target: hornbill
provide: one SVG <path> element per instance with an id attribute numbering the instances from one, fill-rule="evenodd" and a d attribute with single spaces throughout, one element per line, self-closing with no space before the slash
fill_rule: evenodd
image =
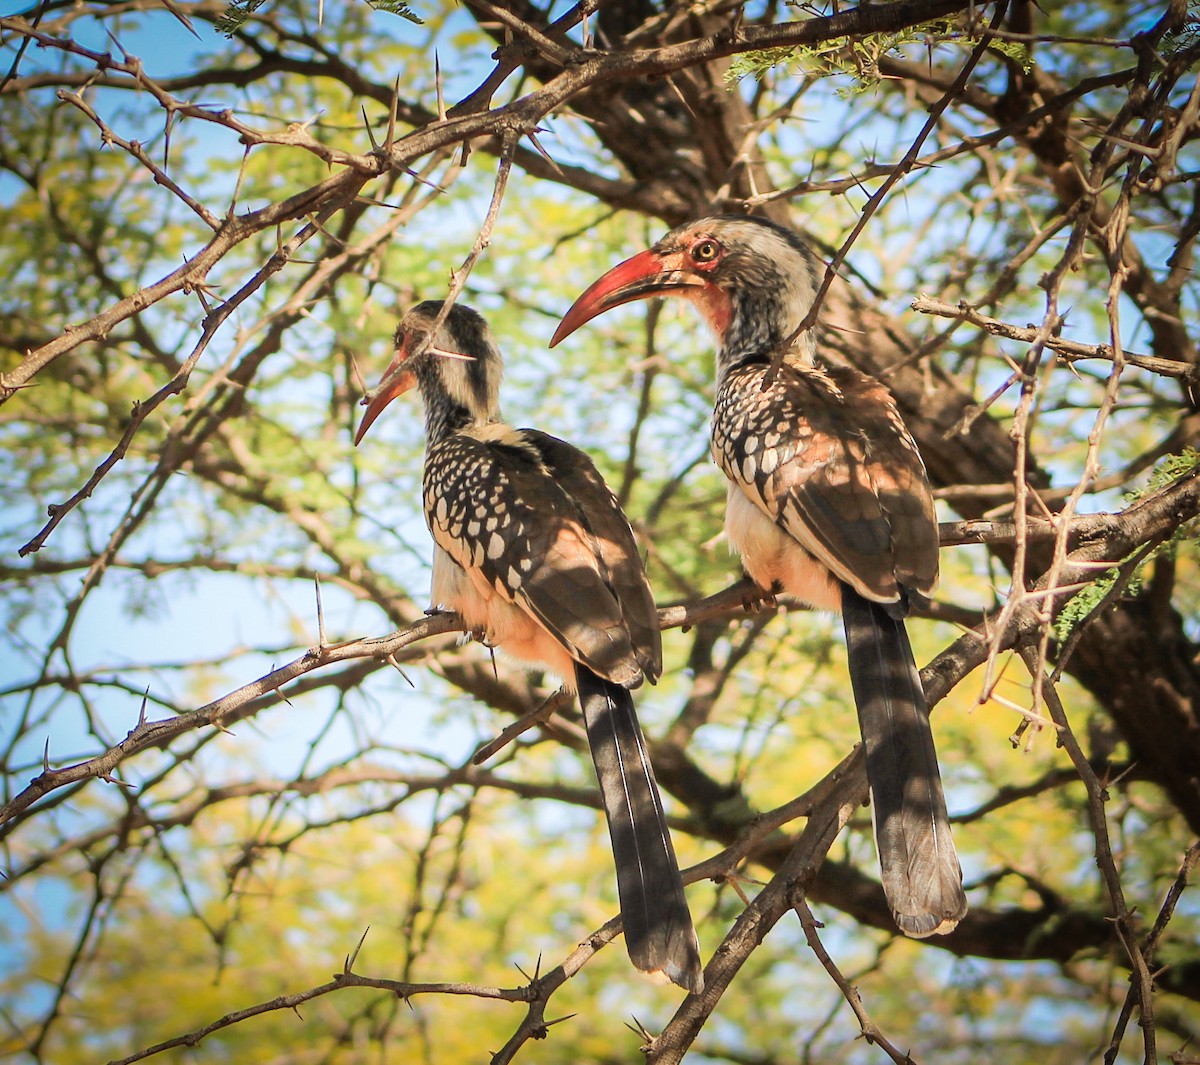
<path id="1" fill-rule="evenodd" d="M 396 355 L 379 385 L 362 399 L 367 408 L 355 438 L 356 445 L 383 409 L 396 397 L 416 385 L 424 404 L 426 440 L 423 486 L 424 515 L 435 543 L 432 577 L 433 607 L 459 612 L 469 630 L 518 659 L 545 667 L 578 692 L 611 839 L 627 950 L 634 966 L 699 994 L 703 986 L 699 949 L 663 808 L 630 691 L 661 674 L 661 640 L 655 604 L 630 524 L 590 459 L 570 444 L 534 429 L 515 429 L 502 421 L 497 398 L 503 360 L 483 318 L 471 308 L 454 304 L 435 333 L 441 302 L 427 300 L 404 315 L 395 334 Z"/>
<path id="2" fill-rule="evenodd" d="M 722 216 L 681 225 L 649 249 L 619 264 L 587 288 L 561 320 L 551 347 L 601 312 L 636 299 L 675 294 L 696 304 L 717 338 L 717 388 L 711 424 L 711 453 L 728 480 L 726 531 L 750 578 L 768 595 L 782 591 L 820 609 L 841 610 L 847 642 L 849 670 L 864 746 L 882 883 L 898 928 L 914 938 L 951 931 L 966 912 L 960 867 L 952 840 L 926 702 L 903 620 L 911 605 L 927 604 L 938 577 L 938 529 L 925 466 L 890 394 L 882 384 L 852 367 L 818 365 L 813 331 L 798 331 L 812 306 L 823 267 L 816 255 L 791 230 L 758 218 Z"/>

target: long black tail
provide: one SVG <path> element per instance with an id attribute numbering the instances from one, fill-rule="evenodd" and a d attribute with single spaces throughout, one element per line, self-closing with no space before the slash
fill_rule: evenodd
<path id="1" fill-rule="evenodd" d="M 658 790 L 629 691 L 576 664 L 576 680 L 590 746 L 608 824 L 616 868 L 618 892 L 628 953 L 635 967 L 649 974 L 661 973 L 680 986 L 697 994 L 704 988 L 698 944 Z"/>
<path id="2" fill-rule="evenodd" d="M 951 931 L 966 912 L 961 870 L 952 839 L 925 696 L 903 621 L 844 585 L 843 610 L 850 673 L 864 747 L 883 888 L 898 927 L 908 936 L 919 937 Z"/>

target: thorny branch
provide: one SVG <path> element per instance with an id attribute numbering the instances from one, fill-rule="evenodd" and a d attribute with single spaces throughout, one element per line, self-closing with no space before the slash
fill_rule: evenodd
<path id="1" fill-rule="evenodd" d="M 774 926 L 792 907 L 796 899 L 803 900 L 831 844 L 851 814 L 854 804 L 845 802 L 845 795 L 841 795 L 812 813 L 789 855 L 769 882 L 742 911 L 704 969 L 704 993 L 687 997 L 663 1032 L 650 1044 L 646 1059 L 654 1065 L 672 1065 L 682 1060 L 745 962 Z"/>
<path id="2" fill-rule="evenodd" d="M 908 1054 L 899 1050 L 880 1030 L 867 1013 L 860 993 L 843 975 L 821 942 L 818 931 L 821 926 L 814 916 L 806 901 L 802 898 L 797 898 L 793 905 L 809 946 L 839 989 L 858 1020 L 863 1036 L 870 1045 L 877 1045 L 898 1065 L 910 1065 L 911 1060 Z"/>
<path id="3" fill-rule="evenodd" d="M 2 812 L 8 820 L 54 788 L 88 777 L 106 776 L 126 758 L 150 746 L 162 746 L 181 732 L 212 724 L 220 726 L 241 716 L 239 711 L 305 673 L 356 657 L 387 658 L 420 639 L 461 629 L 461 621 L 451 614 L 431 616 L 391 636 L 311 649 L 304 656 L 213 703 L 169 721 L 141 722 L 121 743 L 101 757 L 61 770 L 47 770 Z M 680 1015 L 654 1044 L 651 1060 L 674 1061 L 690 1042 L 744 958 L 788 906 L 789 893 L 814 873 L 823 851 L 804 851 L 803 874 L 788 862 L 778 872 L 772 888 L 765 889 L 730 934 L 731 951 L 721 954 L 721 966 L 710 965 L 709 989 L 696 1005 L 685 1004 Z M 1105 535 L 1071 557 L 1080 565 L 1088 554 L 1119 552 L 1140 534 L 1163 535 L 1175 517 L 1200 513 L 1200 473 L 1179 481 L 1155 498 L 1101 524 Z M 696 624 L 708 618 L 741 611 L 746 588 L 737 585 L 696 605 L 664 608 L 659 617 L 663 627 Z M 291 1006 L 294 995 L 229 1015 L 207 1027 L 146 1051 L 141 1056 L 200 1038 L 211 1031 L 264 1010 Z M 534 998 L 530 1016 L 515 1034 L 506 1054 L 541 1029 L 547 997 Z M 949 689 L 938 687 L 934 676 L 947 683 L 940 658 L 924 674 L 933 704 Z M 341 985 L 384 987 L 377 981 L 344 979 L 303 994 L 313 998 Z M 843 791 L 833 791 L 834 809 L 849 811 L 865 796 Z M 846 813 L 836 817 L 821 840 L 826 849 Z M 714 861 L 718 866 L 736 859 L 742 848 Z M 809 810 L 809 828 L 824 822 L 815 817 L 818 806 Z M 1110 889 L 1120 890 L 1114 869 L 1109 868 Z M 564 981 L 574 970 L 566 966 L 556 972 Z M 1073 755 L 1079 768 L 1083 755 L 1074 747 Z M 475 989 L 456 993 L 493 994 Z M 520 1000 L 516 991 L 502 996 Z M 410 993 L 437 988 L 418 987 Z M 1018 638 L 1014 631 L 1003 642 Z M 1020 611 L 1013 620 L 1020 625 Z"/>
<path id="4" fill-rule="evenodd" d="M 964 64 L 939 101 L 931 107 L 929 116 L 902 159 L 892 168 L 878 188 L 872 193 L 857 222 L 827 266 L 810 308 L 800 324 L 781 346 L 780 358 L 798 337 L 815 326 L 827 293 L 852 247 L 891 190 L 918 162 L 922 146 L 936 127 L 942 114 L 959 95 L 987 50 L 990 39 L 990 29 L 983 32 Z M 999 26 L 1008 5 L 1002 1 L 996 5 L 991 26 Z"/>
<path id="5" fill-rule="evenodd" d="M 442 613 L 424 618 L 388 636 L 354 640 L 331 647 L 314 647 L 298 658 L 204 706 L 169 719 L 140 722 L 119 744 L 92 759 L 59 769 L 47 769 L 0 809 L 0 826 L 6 825 L 50 792 L 86 779 L 108 776 L 130 756 L 147 749 L 161 747 L 182 734 L 207 726 L 225 727 L 244 716 L 244 711 L 306 674 L 328 666 L 360 658 L 386 660 L 415 643 L 442 634 L 466 631 L 457 615 Z M 1089 516 L 1081 521 L 1081 530 L 1088 542 L 1070 555 L 1063 576 L 1086 583 L 1095 576 L 1095 562 L 1124 557 L 1138 542 L 1169 537 L 1181 521 L 1200 515 L 1200 469 L 1121 514 Z M 714 618 L 738 616 L 744 610 L 749 584 L 739 583 L 695 603 L 664 607 L 658 614 L 661 628 L 689 627 Z M 937 676 L 936 686 L 925 683 L 933 706 L 978 663 L 977 652 L 967 650 L 964 658 L 955 649 L 968 649 L 976 637 L 969 633 L 927 667 L 926 673 Z M 1038 621 L 1045 606 L 1020 609 L 990 634 L 994 647 L 1011 648 L 1018 636 Z M 1060 599 L 1069 592 L 1057 585 L 1053 594 Z"/>
<path id="6" fill-rule="evenodd" d="M 958 320 L 982 329 L 994 336 L 1032 344 L 1039 334 L 1036 330 L 1011 324 L 981 313 L 964 302 L 954 305 L 925 297 L 918 297 L 912 301 L 911 307 L 920 313 Z M 1200 368 L 1186 363 L 1123 350 L 1121 357 L 1125 364 L 1159 375 L 1180 379 L 1192 387 L 1200 387 Z M 1057 353 L 1067 363 L 1088 360 L 1101 360 L 1113 362 L 1117 356 L 1111 344 L 1086 344 L 1059 336 L 1049 336 L 1044 346 Z"/>
<path id="7" fill-rule="evenodd" d="M 277 996 L 271 1000 L 231 1012 L 201 1027 L 112 1061 L 107 1065 L 129 1065 L 175 1048 L 199 1046 L 206 1037 L 231 1026 L 266 1013 L 282 1010 L 298 1011 L 300 1006 L 334 992 L 349 988 L 384 990 L 406 1001 L 421 995 L 431 994 L 463 996 L 496 1001 L 527 1002 L 542 990 L 534 985 L 508 989 L 479 985 L 451 983 L 417 983 L 362 976 L 352 972 L 349 958 L 344 970 L 327 983 L 301 992 Z"/>
<path id="8" fill-rule="evenodd" d="M 151 412 L 188 388 L 188 376 L 234 307 L 295 261 L 295 251 L 315 234 L 326 238 L 324 257 L 351 227 L 336 228 L 366 202 L 384 203 L 396 179 L 419 161 L 484 152 L 500 160 L 490 207 L 462 269 L 451 276 L 451 300 L 488 244 L 513 164 L 596 197 L 604 210 L 629 207 L 666 218 L 680 203 L 711 203 L 714 188 L 724 204 L 778 208 L 786 198 L 820 191 L 838 195 L 872 177 L 935 174 L 937 165 L 967 158 L 989 171 L 989 193 L 997 204 L 1017 169 L 991 153 L 1016 140 L 1063 204 L 1005 263 L 973 260 L 968 256 L 947 282 L 945 299 L 915 301 L 917 311 L 948 318 L 953 324 L 932 342 L 899 355 L 883 371 L 899 390 L 924 375 L 917 403 L 935 398 L 944 383 L 931 359 L 961 322 L 1032 347 L 996 400 L 1018 382 L 1022 390 L 1011 453 L 996 447 L 982 463 L 971 436 L 988 425 L 984 407 L 952 424 L 931 409 L 921 445 L 952 474 L 942 476 L 941 497 L 962 506 L 963 520 L 944 523 L 942 544 L 986 543 L 994 557 L 1013 562 L 1008 602 L 999 617 L 985 617 L 922 672 L 932 702 L 940 700 L 975 666 L 1014 646 L 1027 662 L 1034 689 L 1034 711 L 1043 692 L 1050 718 L 1073 745 L 1070 755 L 1085 782 L 1097 856 L 1133 980 L 1111 1038 L 1110 1057 L 1135 1013 L 1143 1021 L 1143 1054 L 1154 1061 L 1156 1026 L 1154 948 L 1195 863 L 1195 846 L 1185 861 L 1153 931 L 1141 940 L 1106 833 L 1103 757 L 1088 760 L 1067 723 L 1055 686 L 1063 662 L 1048 673 L 1049 623 L 1062 600 L 1119 563 L 1132 570 L 1141 552 L 1150 550 L 1198 513 L 1196 477 L 1192 475 L 1115 515 L 1074 513 L 1083 492 L 1124 484 L 1147 466 L 1145 453 L 1117 471 L 1098 469 L 1105 419 L 1116 410 L 1122 365 L 1177 380 L 1195 400 L 1195 347 L 1187 340 L 1180 292 L 1190 272 L 1200 206 L 1184 219 L 1167 272 L 1161 280 L 1132 241 L 1125 224 L 1132 200 L 1151 196 L 1165 210 L 1166 193 L 1194 178 L 1188 171 L 1200 89 L 1173 98 L 1168 89 L 1186 75 L 1196 51 L 1184 49 L 1171 56 L 1154 52 L 1163 31 L 1182 17 L 1183 4 L 1166 4 L 1160 25 L 1134 38 L 1090 41 L 1097 48 L 1131 51 L 1138 64 L 1064 86 L 1035 70 L 1011 69 L 1008 90 L 992 94 L 934 63 L 884 57 L 879 68 L 929 107 L 949 106 L 925 128 L 953 134 L 953 144 L 920 154 L 915 140 L 901 163 L 857 167 L 855 177 L 796 182 L 779 192 L 756 162 L 753 135 L 769 128 L 732 121 L 737 161 L 721 155 L 720 135 L 699 124 L 712 102 L 678 89 L 678 75 L 721 57 L 770 46 L 820 42 L 843 33 L 889 30 L 943 13 L 979 9 L 966 4 L 914 1 L 839 10 L 834 15 L 781 25 L 743 25 L 705 12 L 686 24 L 666 10 L 623 37 L 614 22 L 625 5 L 578 4 L 552 24 L 522 4 L 473 7 L 503 38 L 489 74 L 457 105 L 432 111 L 400 99 L 398 89 L 373 85 L 307 34 L 279 34 L 284 43 L 310 45 L 323 59 L 304 74 L 336 71 L 352 90 L 390 110 L 384 143 L 329 145 L 310 120 L 265 127 L 233 113 L 189 103 L 187 95 L 211 83 L 150 77 L 141 62 L 123 50 L 120 59 L 82 47 L 64 34 L 87 9 L 76 4 L 30 22 L 0 18 L 0 36 L 15 35 L 22 45 L 0 93 L 35 92 L 43 84 L 99 129 L 103 143 L 120 149 L 204 226 L 201 248 L 177 270 L 130 295 L 109 290 L 108 304 L 60 337 L 38 337 L 19 347 L 26 355 L 0 382 L 0 404 L 24 389 L 48 365 L 87 341 L 101 339 L 174 293 L 198 294 L 206 308 L 200 339 L 169 381 L 134 409 L 111 455 L 67 502 L 51 508 L 51 520 L 21 553 L 37 551 L 57 526 L 119 464 Z M 129 813 L 121 827 L 63 840 L 57 852 L 40 852 L 12 871 L 24 877 L 79 842 L 81 852 L 109 845 L 111 855 L 129 838 L 111 833 L 186 823 L 208 804 L 241 795 L 295 794 L 377 779 L 406 795 L 459 783 L 588 803 L 581 792 L 511 781 L 463 766 L 449 766 L 421 781 L 367 770 L 300 775 L 284 786 L 260 780 L 153 815 L 121 773 L 148 751 L 164 751 L 169 761 L 141 783 L 162 781 L 221 731 L 293 694 L 326 684 L 342 694 L 387 660 L 395 664 L 441 636 L 435 666 L 453 679 L 469 668 L 447 651 L 445 637 L 460 630 L 447 614 L 402 625 L 412 616 L 411 603 L 380 582 L 372 583 L 355 559 L 333 578 L 370 597 L 402 626 L 392 635 L 316 649 L 196 710 L 146 721 L 144 714 L 123 741 L 112 743 L 94 717 L 88 722 L 102 754 L 61 768 L 50 767 L 0 810 L 0 839 L 10 839 L 35 815 L 76 797 L 94 778 L 118 784 L 128 797 Z M 702 1000 L 687 1000 L 667 1031 L 651 1042 L 651 1061 L 680 1060 L 763 935 L 790 907 L 805 920 L 808 891 L 836 832 L 866 795 L 853 754 L 807 794 L 740 826 L 736 841 L 692 871 L 690 878 L 733 879 L 735 866 L 778 845 L 780 828 L 796 817 L 811 818 L 783 863 L 773 859 L 774 878 L 747 909 L 710 964 L 709 990 Z M 273 333 L 241 368 L 220 371 L 209 386 L 218 405 L 207 411 L 199 403 L 173 426 L 160 465 L 143 480 L 106 547 L 81 563 L 88 575 L 51 647 L 63 650 L 64 686 L 89 687 L 87 671 L 78 670 L 65 651 L 76 609 L 109 566 L 152 575 L 146 566 L 117 555 L 159 500 L 157 493 L 172 473 L 187 467 L 197 478 L 285 515 L 316 548 L 341 563 L 323 515 L 310 513 L 271 489 L 269 469 L 230 425 L 259 359 L 275 350 Z M 235 134 L 248 153 L 301 152 L 335 169 L 328 177 L 268 207 L 235 216 L 237 192 L 225 210 L 206 203 L 133 141 L 112 129 L 93 88 L 149 95 L 173 123 L 186 120 Z M 292 1008 L 343 987 L 409 995 L 437 992 L 529 1002 L 528 1013 L 495 1061 L 510 1061 L 530 1039 L 545 1038 L 551 995 L 612 937 L 620 924 L 612 921 L 547 975 L 521 988 L 415 983 L 358 977 L 352 962 L 329 984 L 230 1013 L 216 1022 L 122 1060 L 134 1061 L 169 1047 L 196 1045 L 212 1032 L 272 1010 Z M 689 147 L 701 146 L 707 171 L 698 191 L 667 188 L 671 182 L 686 186 L 695 161 L 667 174 L 641 172 L 617 147 L 618 176 L 551 161 L 534 139 L 536 151 L 519 147 L 548 115 L 564 113 L 569 102 L 603 143 L 620 127 L 605 110 L 604 97 L 638 117 L 637 148 L 649 147 L 648 132 L 663 135 L 680 125 Z M 1098 358 L 1114 365 L 1088 441 L 1085 476 L 1069 487 L 1038 483 L 1036 436 L 1055 364 Z M 659 612 L 662 626 L 697 626 L 696 659 L 715 686 L 658 750 L 665 759 L 663 781 L 677 795 L 696 784 L 694 762 L 680 775 L 672 746 L 677 734 L 691 736 L 753 642 L 750 626 L 741 626 L 725 661 L 715 659 L 706 624 L 723 633 L 726 619 L 739 617 L 747 589 L 740 587 Z M 1110 284 L 1111 344 L 1079 345 L 1058 335 L 1065 314 L 1057 306 L 1063 281 L 1085 261 L 1089 242 L 1105 259 Z M 1071 241 L 1045 277 L 1045 313 L 1038 328 L 1020 328 L 976 309 L 992 308 L 1011 291 L 1016 275 L 1069 226 Z M 211 269 L 232 250 L 273 229 L 280 230 L 275 255 L 267 256 L 234 298 L 213 308 L 205 301 Z M 94 918 L 88 917 L 59 983 L 59 996 L 34 1035 L 39 1046 L 47 1039 L 93 931 L 104 922 L 103 862 L 96 858 Z M 1115 307 L 1123 293 L 1151 323 L 1151 355 L 1125 352 Z M 1116 603 L 1121 584 L 1098 607 L 1061 653 L 1095 638 L 1103 643 L 1124 606 Z M 30 42 L 78 61 L 47 80 L 43 75 L 19 76 Z M 289 322 L 329 293 L 334 274 L 316 271 L 284 309 Z M 287 841 L 322 825 L 313 821 L 295 835 L 271 839 L 266 828 L 283 799 L 268 805 L 239 869 L 248 868 L 257 847 L 286 849 Z M 263 43 L 248 80 L 298 68 L 285 49 Z M 1127 92 L 1131 103 L 1112 120 L 1095 124 L 1100 107 L 1072 112 L 1105 92 Z M 965 136 L 956 126 L 955 108 L 974 108 L 994 121 L 994 127 Z M 578 728 L 551 712 L 523 722 L 580 743 Z M 512 100 L 496 106 L 494 96 L 515 71 L 540 78 L 541 86 L 528 93 L 522 79 Z M 505 691 L 503 708 L 515 715 L 529 711 L 531 690 L 517 686 Z M 1195 441 L 1195 419 L 1162 440 L 1160 455 Z M 722 825 L 697 825 L 704 802 L 688 802 L 688 827 L 721 840 Z M 992 32 L 997 39 L 1034 44 L 1045 37 L 1009 28 Z M 223 459 L 204 450 L 218 437 L 240 466 L 235 477 Z M 630 446 L 621 495 L 636 490 L 635 446 Z M 940 615 L 971 624 L 979 615 L 944 604 Z M 47 724 L 33 717 L 30 702 L 18 725 L 32 735 Z M 439 816 L 464 831 L 470 808 Z M 581 48 L 567 31 L 588 20 Z M 393 798 L 360 811 L 363 817 L 400 802 Z M 995 277 L 984 293 L 964 278 Z M 667 107 L 654 98 L 658 87 L 670 87 Z M 940 436 L 962 449 L 939 454 Z M 172 708 L 171 701 L 151 692 L 151 705 Z M 40 681 L 53 682 L 47 656 Z M 1169 584 L 1170 566 L 1159 565 L 1161 582 Z M 498 741 L 514 743 L 516 725 Z M 1088 158 L 1079 145 L 1101 145 Z M 642 413 L 629 438 L 638 442 Z M 943 945 L 969 955 L 973 946 Z"/>
<path id="9" fill-rule="evenodd" d="M 46 47 L 63 49 L 92 61 L 100 71 L 125 75 L 131 84 L 155 93 L 161 105 L 171 113 L 215 123 L 236 132 L 248 147 L 269 144 L 301 148 L 344 170 L 276 204 L 224 222 L 210 243 L 176 271 L 30 354 L 14 370 L 0 376 L 0 403 L 5 402 L 49 363 L 83 343 L 101 337 L 119 322 L 180 289 L 200 287 L 211 268 L 232 248 L 260 232 L 315 211 L 333 213 L 351 203 L 365 183 L 393 168 L 406 168 L 425 154 L 501 130 L 519 134 L 532 131 L 541 119 L 585 88 L 613 80 L 661 75 L 709 60 L 750 50 L 806 43 L 865 31 L 878 32 L 908 24 L 917 13 L 926 19 L 963 8 L 962 0 L 900 0 L 884 9 L 865 9 L 775 26 L 752 27 L 736 38 L 721 33 L 679 45 L 589 55 L 580 49 L 561 75 L 520 100 L 489 111 L 438 120 L 398 140 L 389 153 L 367 155 L 329 150 L 302 127 L 292 125 L 285 134 L 265 132 L 245 125 L 228 111 L 216 112 L 182 102 L 154 85 L 139 59 L 128 55 L 123 62 L 50 36 L 13 17 L 0 18 L 0 31 L 31 38 Z"/>
<path id="10" fill-rule="evenodd" d="M 1131 962 L 1133 974 L 1131 997 L 1136 999 L 1141 1012 L 1140 1023 L 1145 1044 L 1145 1061 L 1156 1060 L 1153 1009 L 1152 978 L 1139 942 L 1136 915 L 1127 905 L 1109 838 L 1105 805 L 1105 789 L 1079 745 L 1055 686 L 1042 673 L 1044 658 L 1040 649 L 1026 644 L 1020 648 L 1020 654 L 1032 680 L 1034 689 L 1042 691 L 1052 719 L 1058 730 L 1058 743 L 1065 748 L 1087 790 L 1089 815 L 1096 846 L 1096 860 L 1108 893 L 1112 918 L 1125 951 Z M 1105 1060 L 1111 1062 L 1120 1043 L 1120 1023 L 1114 1035 L 1113 1046 Z"/>

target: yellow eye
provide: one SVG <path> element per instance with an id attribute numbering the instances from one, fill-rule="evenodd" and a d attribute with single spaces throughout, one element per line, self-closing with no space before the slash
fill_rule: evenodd
<path id="1" fill-rule="evenodd" d="M 723 249 L 717 241 L 711 238 L 703 238 L 695 243 L 690 250 L 690 254 L 693 260 L 698 263 L 709 263 L 715 261 L 720 255 Z"/>

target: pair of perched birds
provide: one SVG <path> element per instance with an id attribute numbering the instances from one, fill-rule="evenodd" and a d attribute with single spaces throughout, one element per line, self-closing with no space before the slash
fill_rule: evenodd
<path id="1" fill-rule="evenodd" d="M 635 299 L 674 294 L 696 303 L 718 340 L 711 453 L 729 481 L 725 529 L 750 578 L 768 595 L 781 592 L 843 615 L 851 677 L 865 751 L 883 886 L 899 929 L 916 937 L 952 930 L 967 909 L 952 841 L 926 703 L 903 621 L 911 604 L 927 603 L 938 574 L 938 530 L 924 465 L 887 389 L 855 368 L 817 366 L 813 331 L 797 333 L 818 291 L 821 263 L 797 235 L 770 222 L 747 217 L 717 217 L 686 224 L 598 279 L 567 311 L 551 346 L 603 311 Z M 425 517 L 436 544 L 432 580 L 433 604 L 460 613 L 467 628 L 516 657 L 548 668 L 578 692 L 611 836 L 627 950 L 634 965 L 699 994 L 704 986 L 699 948 L 653 772 L 629 691 L 661 674 L 661 641 L 655 605 L 629 523 L 592 462 L 578 448 L 537 430 L 513 428 L 502 421 L 497 400 L 502 358 L 481 316 L 469 308 L 426 301 L 407 313 L 396 332 L 396 355 L 380 384 L 363 398 L 367 407 L 355 443 L 392 399 L 416 385 L 424 403 L 427 444 L 423 481 Z"/>

